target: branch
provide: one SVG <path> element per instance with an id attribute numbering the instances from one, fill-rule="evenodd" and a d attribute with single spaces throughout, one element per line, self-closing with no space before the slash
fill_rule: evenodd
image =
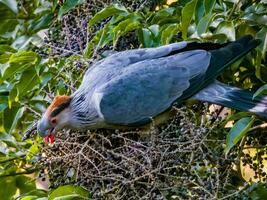
<path id="1" fill-rule="evenodd" d="M 37 131 L 37 122 L 38 121 L 34 122 L 32 126 L 23 134 L 22 141 L 23 141 L 31 137 L 31 135 L 35 135 Z"/>

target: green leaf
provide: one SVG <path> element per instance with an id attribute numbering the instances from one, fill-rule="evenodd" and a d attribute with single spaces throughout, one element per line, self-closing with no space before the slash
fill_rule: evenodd
<path id="1" fill-rule="evenodd" d="M 266 199 L 267 193 L 267 189 L 265 184 L 261 183 L 254 183 L 254 185 L 250 186 L 254 188 L 253 189 L 249 194 L 249 197 L 253 200 L 261 200 Z"/>
<path id="2" fill-rule="evenodd" d="M 248 14 L 243 17 L 242 18 L 242 19 L 247 21 L 251 23 L 253 25 L 263 25 L 263 26 L 267 24 L 267 16 L 265 15 L 258 14 L 254 13 L 249 13 L 251 14 Z"/>
<path id="3" fill-rule="evenodd" d="M 16 50 L 9 46 L 10 45 L 3 44 L 1 45 L 0 46 L 0 54 L 3 54 L 8 52 L 12 53 L 16 53 Z"/>
<path id="4" fill-rule="evenodd" d="M 156 12 L 151 21 L 151 24 L 156 24 L 157 22 L 157 25 L 159 21 L 168 19 L 169 18 L 173 15 L 176 9 L 172 7 L 168 7 L 170 8 L 165 8 L 160 10 Z M 176 20 L 177 22 L 177 19 Z"/>
<path id="5" fill-rule="evenodd" d="M 1 177 L 0 180 L 0 188 L 3 188 L 0 191 L 1 198 L 5 199 L 3 200 L 8 200 L 13 199 L 13 194 L 14 196 L 17 190 L 16 185 L 15 186 L 16 182 L 15 177 Z"/>
<path id="6" fill-rule="evenodd" d="M 35 183 L 36 182 L 32 181 L 32 179 L 23 175 L 19 175 L 21 176 L 16 176 L 16 186 L 19 190 L 21 194 L 34 190 L 36 187 L 35 188 Z"/>
<path id="7" fill-rule="evenodd" d="M 3 64 L 8 62 L 11 55 L 9 54 L 3 54 L 1 55 L 0 56 L 0 64 Z"/>
<path id="8" fill-rule="evenodd" d="M 206 16 L 207 14 L 212 12 L 212 10 L 216 3 L 216 0 L 206 0 L 204 1 L 205 7 L 205 12 Z"/>
<path id="9" fill-rule="evenodd" d="M 195 17 L 196 23 L 197 25 L 199 21 L 200 21 L 203 16 L 205 12 L 205 9 L 203 0 L 198 0 L 196 6 L 195 13 Z"/>
<path id="10" fill-rule="evenodd" d="M 249 117 L 253 115 L 253 113 L 249 112 L 239 112 L 230 116 L 226 119 L 226 123 L 229 121 L 238 120 L 245 117 Z"/>
<path id="11" fill-rule="evenodd" d="M 146 28 L 141 28 L 143 29 L 139 31 L 138 34 L 138 38 L 141 43 L 142 43 L 143 47 L 153 47 L 153 41 L 152 34 L 150 30 Z"/>
<path id="12" fill-rule="evenodd" d="M 20 108 L 16 107 L 12 107 L 12 109 L 6 109 L 4 110 L 4 114 L 3 123 L 5 131 L 10 134 L 15 128 L 19 120 L 22 116 L 25 110 L 25 108 L 23 107 Z"/>
<path id="13" fill-rule="evenodd" d="M 55 14 L 52 13 L 44 16 L 43 16 L 37 20 L 34 21 L 30 24 L 29 29 L 31 32 L 35 32 L 42 29 L 49 27 L 49 26 L 51 23 L 53 19 L 53 15 Z"/>
<path id="14" fill-rule="evenodd" d="M 230 41 L 234 41 L 236 38 L 235 32 L 234 23 L 233 21 L 229 22 L 231 21 L 225 21 L 221 22 L 218 26 L 217 31 L 216 29 L 216 34 L 218 34 L 218 33 L 226 35 L 227 37 Z"/>
<path id="15" fill-rule="evenodd" d="M 182 10 L 182 19 L 181 23 L 182 37 L 183 39 L 187 39 L 187 36 L 188 28 L 190 24 L 194 14 L 193 10 L 194 11 L 196 6 L 197 0 L 193 0 L 186 4 L 186 5 Z"/>
<path id="16" fill-rule="evenodd" d="M 58 18 L 61 19 L 64 14 L 76 7 L 76 6 L 81 4 L 85 2 L 85 0 L 66 0 L 60 8 L 59 12 L 58 13 Z"/>
<path id="17" fill-rule="evenodd" d="M 29 91 L 31 90 L 38 85 L 40 79 L 38 77 L 35 69 L 31 69 L 31 70 L 24 71 L 19 81 L 15 86 L 17 90 L 17 97 L 19 98 L 24 95 Z"/>
<path id="18" fill-rule="evenodd" d="M 148 28 L 151 32 L 153 34 L 153 38 L 156 39 L 158 38 L 159 34 L 159 25 L 155 24 L 148 27 Z"/>
<path id="19" fill-rule="evenodd" d="M 71 185 L 64 185 L 66 186 L 61 186 L 51 192 L 48 197 L 48 200 L 53 200 L 70 199 L 90 199 L 90 193 L 82 187 Z"/>
<path id="20" fill-rule="evenodd" d="M 210 12 L 201 19 L 197 26 L 197 32 L 199 36 L 200 36 L 207 31 L 207 30 L 209 26 L 212 21 L 212 20 L 215 15 L 216 14 L 213 14 Z"/>
<path id="21" fill-rule="evenodd" d="M 111 42 L 114 37 L 113 36 L 113 26 L 108 24 L 106 24 L 103 29 L 102 29 L 95 34 L 95 35 L 89 43 L 88 42 L 84 51 L 84 55 L 88 58 L 90 58 L 93 54 L 94 49 L 98 47 L 102 47 Z"/>
<path id="22" fill-rule="evenodd" d="M 113 39 L 113 45 L 114 47 L 117 42 L 118 38 L 124 35 L 133 30 L 135 30 L 140 27 L 141 23 L 137 20 L 141 18 L 130 18 L 120 22 L 112 31 L 114 32 Z"/>
<path id="23" fill-rule="evenodd" d="M 1 132 L 0 133 L 0 141 L 2 141 L 6 143 L 8 145 L 14 147 L 16 147 L 17 144 L 15 138 L 10 134 L 5 133 Z"/>
<path id="24" fill-rule="evenodd" d="M 89 27 L 91 27 L 98 22 L 103 20 L 103 19 L 107 18 L 111 16 L 117 15 L 121 15 L 125 16 L 128 15 L 128 11 L 127 10 L 124 6 L 120 6 L 116 4 L 114 5 L 112 5 L 105 8 L 99 12 L 89 21 L 88 26 Z"/>
<path id="25" fill-rule="evenodd" d="M 260 49 L 262 56 L 263 60 L 265 58 L 267 49 L 267 27 L 262 27 L 262 29 L 256 34 L 256 38 L 258 39 L 262 39 L 260 40 L 262 41 L 258 48 Z"/>
<path id="26" fill-rule="evenodd" d="M 2 79 L 5 80 L 9 78 L 15 74 L 16 73 L 24 71 L 31 67 L 32 67 L 40 62 L 40 58 L 38 54 L 30 51 L 19 51 L 11 56 L 9 60 L 9 67 L 6 68 L 3 74 L 3 75 Z"/>
<path id="27" fill-rule="evenodd" d="M 15 0 L 0 0 L 0 2 L 2 2 L 4 4 L 11 10 L 15 13 L 17 14 L 18 12 L 17 1 Z"/>
<path id="28" fill-rule="evenodd" d="M 169 44 L 174 35 L 180 30 L 180 26 L 177 24 L 170 24 L 169 26 L 162 31 L 161 36 L 161 43 L 162 45 Z"/>
<path id="29" fill-rule="evenodd" d="M 253 98 L 253 99 L 258 96 L 260 95 L 267 94 L 267 84 L 266 84 L 262 86 L 254 93 Z"/>
<path id="30" fill-rule="evenodd" d="M 227 136 L 226 143 L 225 154 L 229 154 L 228 153 L 246 134 L 247 133 L 254 122 L 255 118 L 254 116 L 250 117 L 246 117 L 241 119 L 237 121 L 231 129 Z"/>

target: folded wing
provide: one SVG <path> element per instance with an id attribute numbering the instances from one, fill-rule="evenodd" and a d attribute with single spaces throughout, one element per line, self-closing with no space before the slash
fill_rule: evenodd
<path id="1" fill-rule="evenodd" d="M 126 125 L 138 125 L 147 123 L 152 118 L 168 109 L 190 86 L 190 80 L 199 77 L 199 78 L 204 77 L 210 61 L 210 54 L 204 50 L 193 50 L 166 57 L 154 59 L 147 59 L 143 61 L 135 63 L 124 69 L 120 75 L 103 85 L 95 91 L 93 98 L 100 114 L 101 114 L 107 123 Z"/>

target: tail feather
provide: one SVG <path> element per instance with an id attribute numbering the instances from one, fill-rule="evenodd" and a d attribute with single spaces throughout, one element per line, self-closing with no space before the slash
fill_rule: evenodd
<path id="1" fill-rule="evenodd" d="M 205 49 L 211 53 L 211 57 L 210 64 L 204 76 L 200 81 L 198 76 L 190 81 L 190 87 L 186 91 L 185 90 L 181 99 L 186 99 L 190 97 L 198 91 L 206 87 L 214 82 L 218 75 L 220 75 L 223 70 L 230 65 L 245 55 L 260 44 L 262 40 L 254 39 L 251 35 L 247 35 L 235 41 L 222 44 L 216 44 L 204 43 L 202 47 L 200 43 L 192 43 L 186 48 L 178 51 L 192 50 L 193 48 L 200 49 Z"/>
<path id="2" fill-rule="evenodd" d="M 245 111 L 252 112 L 262 117 L 267 118 L 267 96 L 260 96 L 253 99 L 253 92 L 230 86 L 221 83 L 217 81 L 217 82 L 214 83 L 205 88 L 192 97 L 192 99 L 201 100 L 199 101 L 204 101 L 220 105 L 236 109 L 241 111 Z"/>

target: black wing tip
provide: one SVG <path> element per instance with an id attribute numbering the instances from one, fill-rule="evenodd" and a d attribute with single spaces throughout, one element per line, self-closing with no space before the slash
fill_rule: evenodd
<path id="1" fill-rule="evenodd" d="M 247 44 L 255 46 L 255 47 L 259 45 L 259 43 L 260 45 L 262 41 L 260 39 L 256 39 L 251 35 L 246 35 L 239 38 L 239 39 L 234 42 L 236 42 L 240 43 L 244 45 L 248 45 Z"/>

